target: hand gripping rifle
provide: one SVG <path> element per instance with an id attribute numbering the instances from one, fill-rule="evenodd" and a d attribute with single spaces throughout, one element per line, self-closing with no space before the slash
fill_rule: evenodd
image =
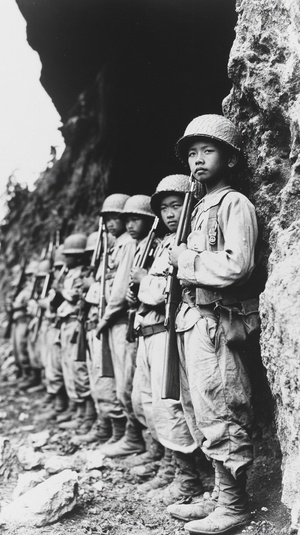
<path id="1" fill-rule="evenodd" d="M 177 342 L 177 337 L 175 327 L 176 311 L 180 300 L 181 290 L 179 282 L 177 278 L 177 268 L 170 266 L 167 281 L 165 293 L 166 299 L 165 326 L 167 331 L 165 349 L 161 399 L 170 399 L 179 400 L 180 396 L 179 367 L 179 356 Z M 190 189 L 185 195 L 183 206 L 178 226 L 174 245 L 177 246 L 182 243 L 186 243 L 187 237 L 190 231 L 190 220 L 193 207 L 194 194 L 196 186 L 194 178 L 191 173 L 190 180 Z"/>
<path id="2" fill-rule="evenodd" d="M 155 217 L 153 224 L 148 235 L 142 255 L 138 258 L 136 263 L 134 263 L 133 267 L 141 268 L 145 268 L 146 265 L 149 258 L 154 253 L 153 243 L 156 236 L 156 233 L 159 222 L 160 221 L 158 217 Z M 128 310 L 128 326 L 126 336 L 126 340 L 129 342 L 135 342 L 136 334 L 134 328 L 135 317 L 137 309 L 137 307 L 130 307 Z M 135 297 L 137 297 L 139 285 L 134 283 L 130 283 L 129 286 L 130 290 L 134 293 Z"/>
<path id="3" fill-rule="evenodd" d="M 12 301 L 14 301 L 19 293 L 20 293 L 25 277 L 25 273 L 27 261 L 26 257 L 24 257 L 22 261 L 21 266 L 20 273 L 15 291 L 12 298 Z M 11 330 L 13 322 L 13 319 L 14 309 L 11 307 L 8 313 L 8 321 L 4 335 L 4 339 L 9 339 L 11 334 Z"/>
<path id="4" fill-rule="evenodd" d="M 85 326 L 88 316 L 91 305 L 84 299 L 86 294 L 82 294 L 80 298 L 78 315 L 77 316 L 77 324 L 75 329 L 71 337 L 70 342 L 74 344 L 77 343 L 77 354 L 76 361 L 86 361 L 86 351 L 88 346 L 86 336 L 86 330 Z M 101 216 L 99 219 L 98 229 L 97 234 L 97 238 L 90 265 L 88 275 L 92 275 L 95 279 L 99 266 L 101 253 L 103 229 L 104 227 L 103 217 Z"/>

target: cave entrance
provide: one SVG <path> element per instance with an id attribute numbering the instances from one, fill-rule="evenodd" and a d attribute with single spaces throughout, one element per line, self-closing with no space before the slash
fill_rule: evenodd
<path id="1" fill-rule="evenodd" d="M 111 117 L 112 160 L 113 166 L 111 189 L 115 191 L 120 190 L 130 193 L 151 193 L 159 180 L 168 174 L 187 171 L 174 155 L 174 145 L 192 118 L 203 113 L 222 113 L 221 104 L 224 97 L 229 93 L 231 86 L 227 73 L 228 56 L 234 39 L 234 28 L 236 21 L 235 2 L 224 0 L 166 0 L 153 2 L 141 1 L 135 3 L 129 14 L 124 14 L 125 23 L 120 28 L 111 53 L 112 79 L 112 90 L 110 103 Z"/>
<path id="2" fill-rule="evenodd" d="M 228 56 L 233 42 L 236 17 L 234 0 L 75 0 L 41 0 L 37 3 L 30 0 L 16 0 L 28 23 L 28 39 L 32 47 L 38 50 L 43 64 L 41 80 L 65 121 L 81 92 L 98 80 L 99 117 L 101 114 L 101 133 L 105 146 L 98 149 L 107 151 L 111 167 L 108 193 L 120 191 L 131 193 L 151 193 L 159 180 L 167 174 L 185 171 L 174 155 L 174 144 L 182 134 L 188 122 L 197 115 L 205 113 L 220 113 L 222 100 L 229 92 L 231 85 L 227 75 Z"/>

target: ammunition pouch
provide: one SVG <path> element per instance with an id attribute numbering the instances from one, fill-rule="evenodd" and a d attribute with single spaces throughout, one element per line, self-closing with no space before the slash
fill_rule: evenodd
<path id="1" fill-rule="evenodd" d="M 244 344 L 251 341 L 258 340 L 260 329 L 259 304 L 258 298 L 248 299 L 249 300 L 242 301 L 235 306 L 226 306 L 221 303 L 216 303 L 216 311 L 219 318 L 219 323 L 222 326 L 227 346 L 233 349 L 241 348 Z"/>

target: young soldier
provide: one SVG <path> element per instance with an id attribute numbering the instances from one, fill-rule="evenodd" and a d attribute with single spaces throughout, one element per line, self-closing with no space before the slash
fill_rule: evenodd
<path id="1" fill-rule="evenodd" d="M 60 342 L 59 331 L 56 327 L 56 313 L 58 306 L 54 299 L 55 293 L 54 289 L 50 288 L 48 295 L 43 299 L 39 299 L 38 303 L 43 311 L 42 321 L 40 330 L 43 337 L 42 345 L 42 349 L 45 353 L 44 359 L 45 363 L 45 381 L 47 393 L 45 397 L 45 402 L 40 414 L 35 418 L 38 421 L 54 419 L 67 408 L 67 397 L 65 389 L 62 369 L 61 346 Z M 56 250 L 54 255 L 53 272 L 53 279 L 52 284 L 56 285 L 56 281 L 62 280 L 66 271 L 64 255 L 62 253 L 64 245 L 60 245 Z"/>
<path id="2" fill-rule="evenodd" d="M 251 440 L 251 423 L 250 384 L 241 357 L 241 350 L 229 344 L 228 340 L 237 334 L 231 321 L 234 307 L 240 307 L 241 301 L 254 297 L 248 282 L 254 267 L 254 255 L 257 236 L 257 225 L 254 207 L 245 196 L 230 187 L 232 173 L 237 163 L 240 150 L 240 140 L 235 126 L 221 115 L 204 115 L 194 119 L 188 126 L 183 137 L 177 142 L 177 154 L 181 160 L 187 162 L 196 181 L 204 187 L 206 194 L 196 207 L 192 216 L 190 233 L 187 243 L 173 248 L 170 257 L 171 264 L 178 268 L 178 277 L 183 288 L 183 302 L 176 319 L 181 363 L 181 392 L 183 405 L 190 430 L 207 457 L 213 460 L 219 487 L 216 509 L 205 518 L 206 512 L 199 503 L 196 514 L 194 505 L 173 506 L 169 511 L 182 518 L 197 517 L 202 519 L 189 522 L 184 529 L 193 534 L 224 533 L 245 523 L 249 518 L 246 490 L 246 470 L 253 460 L 253 448 Z M 224 319 L 227 312 L 228 318 L 227 327 Z"/>
<path id="3" fill-rule="evenodd" d="M 82 291 L 82 280 L 86 272 L 83 257 L 86 245 L 86 237 L 82 234 L 72 234 L 65 239 L 63 246 L 63 253 L 68 271 L 62 283 L 54 284 L 53 285 L 57 295 L 63 298 L 63 303 L 57 308 L 57 315 L 61 323 L 60 332 L 62 363 L 62 368 L 65 386 L 71 406 L 71 408 L 77 409 L 75 418 L 70 421 L 66 421 L 59 423 L 59 427 L 63 429 L 80 429 L 80 426 L 88 422 L 91 428 L 92 422 L 89 415 L 94 406 L 90 391 L 90 386 L 85 359 L 85 355 L 82 355 L 82 359 L 78 361 L 77 348 L 77 343 L 72 343 L 72 339 L 77 326 L 77 319 L 79 299 Z M 61 417 L 56 420 L 61 422 Z"/>
<path id="4" fill-rule="evenodd" d="M 102 446 L 101 451 L 107 456 L 112 457 L 130 455 L 144 450 L 141 425 L 134 415 L 131 398 L 133 379 L 136 362 L 137 340 L 132 342 L 126 340 L 124 360 L 122 364 L 122 372 L 117 380 L 117 395 L 127 419 L 125 433 L 123 437 L 114 444 L 108 444 L 106 447 Z M 145 195 L 134 195 L 126 200 L 123 210 L 123 215 L 125 219 L 127 232 L 131 237 L 136 242 L 137 246 L 133 260 L 133 265 L 137 265 L 143 253 L 146 243 L 146 239 L 154 219 L 154 214 L 151 209 L 150 204 L 150 197 Z M 125 270 L 123 276 L 128 279 L 129 272 Z M 128 324 L 126 324 L 126 331 L 128 328 Z M 120 267 L 121 270 L 125 268 Z"/>
<path id="5" fill-rule="evenodd" d="M 111 438 L 112 431 L 110 418 L 118 417 L 122 418 L 123 414 L 116 396 L 116 389 L 114 377 L 102 377 L 99 364 L 102 348 L 102 343 L 96 336 L 96 331 L 99 319 L 99 299 L 101 283 L 100 284 L 103 257 L 99 265 L 95 276 L 92 274 L 83 281 L 88 289 L 85 297 L 86 305 L 89 309 L 86 325 L 86 334 L 88 346 L 87 365 L 91 389 L 91 394 L 93 398 L 97 415 L 92 427 L 87 433 L 71 437 L 71 442 L 76 445 L 96 442 L 102 444 Z M 93 253 L 97 244 L 98 232 L 93 232 L 88 238 L 85 250 L 87 254 Z M 111 235 L 108 235 L 108 247 L 111 248 L 115 240 Z"/>
<path id="6" fill-rule="evenodd" d="M 17 384 L 21 388 L 29 388 L 36 384 L 33 370 L 32 370 L 29 357 L 27 344 L 28 332 L 28 325 L 30 320 L 27 308 L 32 293 L 33 285 L 33 277 L 35 274 L 38 266 L 38 262 L 34 260 L 31 260 L 25 270 L 25 281 L 21 290 L 12 303 L 13 315 L 13 325 L 12 332 L 13 350 L 16 362 L 21 371 L 20 379 Z"/>
<path id="7" fill-rule="evenodd" d="M 170 232 L 158 247 L 155 255 L 155 259 L 148 273 L 144 270 L 138 269 L 132 269 L 132 281 L 140 284 L 138 298 L 142 305 L 139 311 L 140 333 L 140 349 L 135 380 L 135 391 L 132 396 L 134 400 L 141 398 L 147 424 L 152 433 L 153 440 L 157 440 L 166 448 L 165 455 L 158 473 L 155 478 L 141 486 L 142 491 L 149 490 L 148 497 L 157 497 L 167 505 L 187 496 L 199 495 L 202 491 L 202 486 L 197 473 L 195 459 L 195 452 L 197 445 L 191 435 L 187 426 L 180 402 L 161 399 L 164 354 L 166 335 L 164 324 L 165 314 L 165 290 L 169 264 L 169 250 L 173 244 L 182 209 L 184 196 L 189 188 L 189 177 L 182 175 L 170 175 L 161 180 L 151 200 L 151 206 L 154 213 L 161 218 L 166 227 Z M 153 461 L 151 456 L 144 454 L 145 463 Z M 157 489 L 165 488 L 161 493 L 157 493 Z"/>
<path id="8" fill-rule="evenodd" d="M 107 231 L 116 238 L 114 243 L 109 251 L 106 277 L 105 294 L 106 304 L 103 316 L 98 322 L 97 337 L 108 335 L 108 340 L 114 374 L 117 402 L 112 413 L 105 413 L 110 419 L 112 427 L 112 436 L 100 449 L 107 451 L 106 445 L 120 440 L 125 432 L 127 419 L 122 405 L 124 368 L 126 356 L 126 335 L 128 320 L 126 294 L 129 282 L 129 276 L 133 261 L 136 247 L 136 243 L 126 231 L 125 219 L 123 213 L 124 206 L 129 196 L 121 193 L 108 196 L 104 201 L 101 213 L 104 217 Z M 141 452 L 145 448 L 141 437 L 136 437 L 135 452 Z"/>

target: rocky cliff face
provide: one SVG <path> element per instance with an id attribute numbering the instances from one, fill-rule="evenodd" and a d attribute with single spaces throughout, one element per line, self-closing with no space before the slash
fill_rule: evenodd
<path id="1" fill-rule="evenodd" d="M 264 238 L 269 243 L 268 278 L 265 290 L 261 297 L 262 334 L 261 340 L 262 360 L 267 372 L 270 387 L 276 403 L 276 416 L 277 430 L 283 455 L 283 502 L 291 508 L 300 500 L 300 347 L 300 276 L 299 272 L 300 258 L 300 133 L 299 129 L 300 113 L 300 8 L 298 0 L 237 0 L 236 6 L 238 15 L 235 40 L 230 54 L 229 74 L 234 86 L 224 102 L 224 112 L 240 125 L 249 161 L 253 196 L 264 232 Z"/>

